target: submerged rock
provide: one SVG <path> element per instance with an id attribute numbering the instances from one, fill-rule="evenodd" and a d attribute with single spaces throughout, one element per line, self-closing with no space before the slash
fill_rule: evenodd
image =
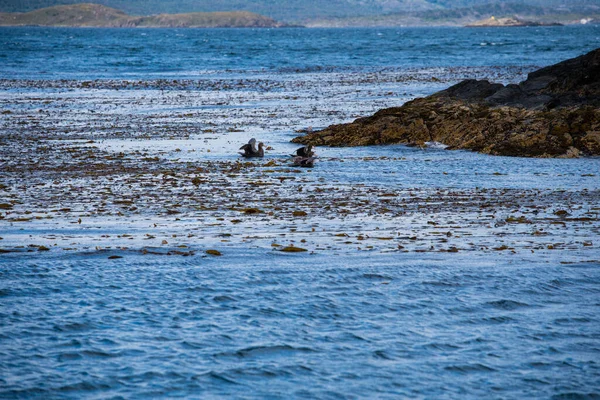
<path id="1" fill-rule="evenodd" d="M 381 110 L 372 116 L 358 119 L 348 124 L 333 125 L 321 131 L 312 132 L 294 139 L 294 143 L 335 146 L 356 146 L 394 144 L 423 145 L 427 142 L 437 142 L 447 145 L 449 149 L 466 149 L 496 155 L 546 157 L 576 157 L 580 155 L 600 155 L 600 48 L 582 56 L 530 73 L 528 79 L 517 85 L 503 85 L 485 81 L 467 80 L 428 97 L 415 99 L 401 106 Z"/>

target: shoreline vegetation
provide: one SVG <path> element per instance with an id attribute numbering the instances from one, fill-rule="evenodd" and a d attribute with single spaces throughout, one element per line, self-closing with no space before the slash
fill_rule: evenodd
<path id="1" fill-rule="evenodd" d="M 442 143 L 450 149 L 465 149 L 493 155 L 533 157 L 554 157 L 573 158 L 582 155 L 599 156 L 600 150 L 600 48 L 587 54 L 529 73 L 527 80 L 518 84 L 502 85 L 483 80 L 467 79 L 456 85 L 424 98 L 418 98 L 398 107 L 383 109 L 371 116 L 357 119 L 351 123 L 334 125 L 293 139 L 294 143 L 342 147 L 393 144 L 404 144 L 423 147 L 428 142 Z"/>
<path id="2" fill-rule="evenodd" d="M 162 13 L 150 15 L 131 15 L 121 10 L 94 3 L 80 3 L 69 5 L 58 5 L 25 12 L 8 12 L 0 13 L 0 26 L 41 26 L 64 27 L 147 28 L 211 28 L 234 27 L 270 28 L 291 27 L 324 28 L 365 27 L 391 27 L 416 26 L 431 27 L 438 26 L 499 27 L 554 26 L 568 24 L 586 24 L 600 22 L 600 16 L 597 11 L 586 12 L 582 11 L 576 12 L 562 10 L 556 11 L 538 7 L 513 4 L 493 4 L 463 8 L 439 9 L 377 14 L 364 16 L 322 17 L 287 20 L 279 20 L 254 12 L 238 10 L 228 11 L 169 13 Z"/>

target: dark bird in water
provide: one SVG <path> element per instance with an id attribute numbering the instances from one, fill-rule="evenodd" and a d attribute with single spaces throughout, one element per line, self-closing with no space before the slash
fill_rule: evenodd
<path id="1" fill-rule="evenodd" d="M 305 157 L 297 156 L 293 158 L 293 165 L 301 167 L 310 168 L 314 167 L 314 162 L 316 159 L 316 157 Z"/>
<path id="2" fill-rule="evenodd" d="M 305 157 L 309 158 L 314 156 L 313 146 L 309 144 L 309 145 L 300 148 L 296 150 L 295 154 L 290 155 L 293 157 Z"/>
<path id="3" fill-rule="evenodd" d="M 253 153 L 257 152 L 256 145 L 256 138 L 251 138 L 248 143 L 242 146 L 241 146 L 239 150 L 243 150 L 245 152 L 241 153 L 240 151 L 241 156 L 250 157 Z"/>
<path id="4" fill-rule="evenodd" d="M 256 139 L 252 138 L 248 143 L 240 147 L 241 148 L 239 149 L 244 151 L 239 153 L 240 154 L 244 157 L 250 158 L 253 157 L 263 157 L 264 155 L 264 148 L 263 150 L 264 145 L 262 142 L 258 143 L 258 149 L 255 147 L 256 143 Z"/>

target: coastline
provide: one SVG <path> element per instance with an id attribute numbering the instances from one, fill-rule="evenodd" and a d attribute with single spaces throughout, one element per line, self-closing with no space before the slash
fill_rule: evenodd
<path id="1" fill-rule="evenodd" d="M 534 25 L 504 26 L 468 26 L 461 23 L 427 24 L 406 24 L 360 25 L 348 24 L 350 25 L 332 23 L 324 24 L 317 23 L 295 24 L 282 23 L 275 26 L 234 26 L 230 25 L 214 26 L 113 26 L 107 25 L 103 26 L 77 25 L 37 25 L 33 24 L 17 25 L 0 24 L 0 28 L 64 28 L 83 29 L 87 28 L 106 29 L 310 29 L 385 29 L 433 29 L 456 28 L 483 29 L 510 28 L 514 29 L 533 28 L 558 28 L 567 26 L 570 27 L 589 27 L 591 24 L 583 24 L 576 21 L 569 23 Z"/>

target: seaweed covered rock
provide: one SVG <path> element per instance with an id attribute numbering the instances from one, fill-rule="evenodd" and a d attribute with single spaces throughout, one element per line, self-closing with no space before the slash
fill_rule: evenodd
<path id="1" fill-rule="evenodd" d="M 297 143 L 336 146 L 358 146 L 400 143 L 412 145 L 423 145 L 427 142 L 433 141 L 446 144 L 451 149 L 467 149 L 495 155 L 546 157 L 576 157 L 580 155 L 600 155 L 600 48 L 586 55 L 544 68 L 530 74 L 527 80 L 517 85 L 501 85 L 485 81 L 467 80 L 428 97 L 415 99 L 401 106 L 382 110 L 369 117 L 360 118 L 351 123 L 337 125 L 293 139 Z"/>

